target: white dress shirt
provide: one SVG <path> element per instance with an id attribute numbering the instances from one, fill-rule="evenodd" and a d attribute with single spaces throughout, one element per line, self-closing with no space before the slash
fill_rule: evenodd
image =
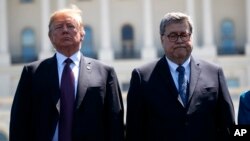
<path id="1" fill-rule="evenodd" d="M 79 71 L 79 67 L 81 55 L 80 51 L 77 52 L 70 57 L 70 59 L 74 62 L 70 64 L 70 68 L 72 69 L 74 75 L 75 81 L 75 97 L 76 97 L 78 81 Z M 57 66 L 58 70 L 59 86 L 60 88 L 61 84 L 61 80 L 62 74 L 65 64 L 64 61 L 69 57 L 67 57 L 62 54 L 58 52 L 56 52 Z M 56 128 L 52 141 L 58 141 L 58 123 L 59 123 L 58 121 Z"/>

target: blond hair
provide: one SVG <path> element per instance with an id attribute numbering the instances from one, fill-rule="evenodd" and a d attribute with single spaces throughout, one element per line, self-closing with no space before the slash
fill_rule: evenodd
<path id="1" fill-rule="evenodd" d="M 83 26 L 83 24 L 82 15 L 81 17 L 82 12 L 77 6 L 73 5 L 71 5 L 71 8 L 66 8 L 58 10 L 51 14 L 50 19 L 49 26 L 48 24 L 49 28 L 49 35 L 52 30 L 52 25 L 54 21 L 57 16 L 62 14 L 65 15 L 69 15 L 73 17 L 77 22 L 80 29 L 81 28 L 82 30 Z"/>

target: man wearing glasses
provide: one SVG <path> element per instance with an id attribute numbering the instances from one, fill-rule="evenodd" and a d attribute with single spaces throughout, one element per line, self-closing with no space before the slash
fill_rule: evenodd
<path id="1" fill-rule="evenodd" d="M 160 33 L 161 41 L 165 54 L 160 60 L 142 66 L 133 70 L 127 100 L 126 136 L 127 141 L 164 141 L 168 140 L 175 141 L 205 141 L 228 140 L 230 132 L 230 128 L 235 124 L 233 104 L 227 86 L 223 71 L 219 66 L 193 57 L 191 54 L 193 48 L 191 36 L 192 37 L 193 26 L 190 17 L 182 13 L 168 13 L 162 18 L 160 25 Z"/>

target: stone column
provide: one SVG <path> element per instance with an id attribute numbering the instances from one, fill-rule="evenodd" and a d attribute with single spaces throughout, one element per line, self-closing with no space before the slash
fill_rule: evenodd
<path id="1" fill-rule="evenodd" d="M 10 54 L 8 50 L 9 45 L 8 34 L 8 18 L 7 7 L 7 0 L 0 0 L 0 58 L 1 56 L 0 63 L 0 100 L 4 100 L 5 98 L 10 97 L 12 96 L 11 89 L 11 84 L 12 86 L 11 79 L 10 67 L 11 63 L 10 58 Z M 6 135 L 8 135 L 8 131 L 6 127 L 9 127 L 5 123 L 9 121 L 4 119 L 7 119 L 9 116 L 9 114 L 7 114 L 8 110 L 5 110 L 4 112 L 4 108 L 2 108 L 8 106 L 3 103 L 5 105 L 3 105 L 0 109 L 0 115 L 1 119 L 0 124 L 0 129 L 4 131 L 6 131 Z M 0 102 L 2 105 L 1 101 Z M 5 115 L 4 113 L 5 111 Z"/>
<path id="2" fill-rule="evenodd" d="M 247 41 L 245 42 L 247 42 L 245 46 L 245 53 L 248 57 L 250 54 L 250 0 L 245 0 L 246 4 L 246 31 L 247 29 L 246 35 Z"/>
<path id="3" fill-rule="evenodd" d="M 191 17 L 193 24 L 193 31 L 192 35 L 193 45 L 195 47 L 197 47 L 197 40 L 196 35 L 197 37 L 196 22 L 195 13 L 194 4 L 194 0 L 186 0 L 187 12 L 190 17 Z"/>
<path id="4" fill-rule="evenodd" d="M 51 57 L 53 55 L 53 51 L 52 51 L 53 49 L 50 41 L 48 35 L 49 27 L 48 29 L 50 10 L 50 0 L 41 0 L 41 11 L 42 9 L 41 16 L 41 51 L 39 55 L 39 59 L 48 58 L 46 57 Z"/>
<path id="5" fill-rule="evenodd" d="M 245 56 L 250 59 L 250 0 L 245 0 L 246 4 L 245 3 L 246 7 L 245 6 L 246 10 L 246 32 L 247 30 L 246 35 L 246 39 L 247 39 L 245 47 Z M 246 86 L 249 86 L 250 84 L 250 67 L 248 64 L 247 66 L 247 73 L 248 71 L 247 78 L 247 82 Z"/>
<path id="6" fill-rule="evenodd" d="M 216 47 L 214 43 L 213 37 L 214 35 L 213 30 L 212 19 L 211 4 L 211 0 L 203 0 L 203 44 L 202 51 L 203 51 L 201 55 L 203 56 L 207 56 L 214 57 L 216 54 Z"/>
<path id="7" fill-rule="evenodd" d="M 110 20 L 109 5 L 109 0 L 100 0 L 100 7 L 101 23 L 100 27 L 101 31 L 101 48 L 100 48 L 98 53 L 98 57 L 100 60 L 111 61 L 114 59 L 114 54 L 112 49 L 111 40 Z"/>
<path id="8" fill-rule="evenodd" d="M 157 56 L 157 50 L 154 44 L 153 28 L 152 13 L 152 1 L 150 0 L 143 0 L 143 28 L 144 34 L 143 32 L 144 40 L 143 38 L 144 43 L 142 51 L 142 59 L 148 60 L 149 59 L 155 59 Z"/>
<path id="9" fill-rule="evenodd" d="M 1 57 L 0 62 L 0 66 L 6 66 L 10 65 L 10 55 L 8 51 L 8 31 L 7 20 L 8 22 L 7 15 L 7 0 L 0 0 L 0 55 Z"/>

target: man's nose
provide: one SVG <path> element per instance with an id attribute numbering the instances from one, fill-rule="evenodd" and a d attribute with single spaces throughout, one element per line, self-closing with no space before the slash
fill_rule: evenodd
<path id="1" fill-rule="evenodd" d="M 177 43 L 182 42 L 183 42 L 183 39 L 182 41 L 181 36 L 178 36 L 176 42 L 179 42 Z"/>
<path id="2" fill-rule="evenodd" d="M 63 31 L 68 31 L 68 29 L 67 25 L 63 25 Z"/>
<path id="3" fill-rule="evenodd" d="M 69 33 L 69 29 L 68 29 L 67 25 L 63 25 L 62 34 L 68 34 Z"/>

